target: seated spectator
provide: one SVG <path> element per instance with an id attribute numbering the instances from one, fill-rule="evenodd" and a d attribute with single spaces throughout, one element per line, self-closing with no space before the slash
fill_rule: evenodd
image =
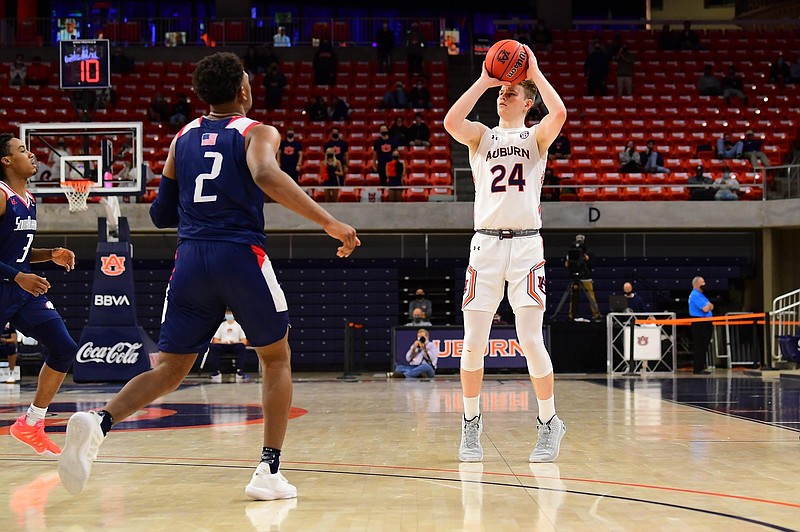
<path id="1" fill-rule="evenodd" d="M 542 51 L 550 51 L 552 48 L 553 38 L 552 33 L 543 19 L 539 19 L 535 25 L 531 32 L 532 49 L 537 52 Z"/>
<path id="2" fill-rule="evenodd" d="M 173 106 L 171 111 L 170 122 L 171 125 L 176 128 L 181 128 L 189 121 L 189 117 L 191 114 L 191 109 L 188 97 L 182 93 L 178 95 L 176 102 Z"/>
<path id="3" fill-rule="evenodd" d="M 431 97 L 430 93 L 426 87 L 422 78 L 416 78 L 414 81 L 414 85 L 409 94 L 408 97 L 410 107 L 416 109 L 431 109 Z"/>
<path id="4" fill-rule="evenodd" d="M 696 85 L 700 96 L 720 96 L 722 93 L 722 89 L 720 81 L 713 73 L 713 65 L 706 65 L 704 68 L 704 73 L 698 79 Z"/>
<path id="5" fill-rule="evenodd" d="M 272 61 L 268 66 L 262 82 L 265 90 L 265 108 L 269 110 L 278 109 L 282 107 L 282 100 L 287 81 L 286 75 L 282 72 L 277 61 Z"/>
<path id="6" fill-rule="evenodd" d="M 31 65 L 27 68 L 26 84 L 30 86 L 44 86 L 49 85 L 50 79 L 50 70 L 46 65 L 41 62 L 41 57 L 37 55 L 38 56 L 33 56 Z"/>
<path id="7" fill-rule="evenodd" d="M 279 26 L 277 33 L 273 37 L 273 47 L 291 47 L 291 42 L 290 37 L 286 33 L 285 26 Z"/>
<path id="8" fill-rule="evenodd" d="M 413 312 L 411 321 L 407 322 L 404 326 L 432 326 L 432 324 L 426 316 L 423 310 L 419 308 L 415 308 Z"/>
<path id="9" fill-rule="evenodd" d="M 426 298 L 426 294 L 424 288 L 417 288 L 415 292 L 415 298 L 410 301 L 407 316 L 413 320 L 414 310 L 418 308 L 423 311 L 425 316 L 430 317 L 432 316 L 432 304 L 430 300 Z"/>
<path id="10" fill-rule="evenodd" d="M 571 144 L 569 138 L 562 130 L 551 145 L 548 151 L 548 160 L 563 159 L 569 159 L 571 156 Z"/>
<path id="11" fill-rule="evenodd" d="M 388 201 L 393 202 L 398 202 L 402 200 L 403 182 L 406 174 L 405 165 L 401 158 L 400 154 L 398 150 L 394 150 L 390 161 L 386 163 L 385 168 L 387 183 L 389 188 Z"/>
<path id="12" fill-rule="evenodd" d="M 335 95 L 331 97 L 331 101 L 327 110 L 329 119 L 332 121 L 347 121 L 349 117 L 349 111 L 350 109 L 345 100 Z"/>
<path id="13" fill-rule="evenodd" d="M 316 86 L 325 85 L 335 85 L 338 66 L 338 58 L 329 39 L 323 39 L 314 54 L 312 63 L 314 74 L 314 82 Z"/>
<path id="14" fill-rule="evenodd" d="M 409 146 L 430 146 L 430 138 L 431 134 L 428 126 L 424 121 L 422 113 L 415 113 L 413 122 L 408 129 L 406 136 Z"/>
<path id="15" fill-rule="evenodd" d="M 310 121 L 328 121 L 328 108 L 321 96 L 308 97 L 310 98 L 304 108 L 304 113 Z"/>
<path id="16" fill-rule="evenodd" d="M 110 67 L 111 73 L 122 74 L 129 74 L 135 72 L 135 60 L 132 56 L 128 55 L 119 47 L 115 47 L 110 59 Z"/>
<path id="17" fill-rule="evenodd" d="M 799 56 L 795 63 L 792 63 L 790 70 L 790 82 L 794 84 L 800 83 L 800 58 Z"/>
<path id="18" fill-rule="evenodd" d="M 701 164 L 696 167 L 696 173 L 688 178 L 687 184 L 690 186 L 690 200 L 702 201 L 714 199 L 714 190 L 709 186 L 713 184 L 712 178 L 704 174 L 704 168 Z"/>
<path id="19" fill-rule="evenodd" d="M 744 141 L 740 141 L 742 145 L 741 151 L 743 156 L 748 159 L 749 159 L 753 168 L 757 168 L 757 162 L 760 162 L 763 167 L 770 166 L 770 162 L 766 154 L 761 149 L 763 142 L 761 139 L 756 138 L 752 130 L 747 130 Z"/>
<path id="20" fill-rule="evenodd" d="M 160 123 L 167 122 L 169 119 L 169 105 L 164 96 L 160 91 L 156 91 L 156 92 L 148 110 L 148 117 L 151 122 Z"/>
<path id="21" fill-rule="evenodd" d="M 246 358 L 248 341 L 242 328 L 235 320 L 230 309 L 226 309 L 225 319 L 218 328 L 211 341 L 206 362 L 209 368 L 211 382 L 222 383 L 222 375 L 220 371 L 219 356 L 226 353 L 236 355 L 236 382 L 244 382 L 245 376 L 243 372 Z"/>
<path id="22" fill-rule="evenodd" d="M 405 124 L 404 119 L 402 115 L 397 115 L 389 129 L 389 136 L 397 141 L 399 146 L 404 146 L 408 145 L 408 136 L 409 128 Z"/>
<path id="23" fill-rule="evenodd" d="M 393 378 L 409 378 L 422 377 L 433 378 L 438 361 L 439 351 L 435 343 L 431 342 L 429 338 L 429 332 L 425 329 L 419 329 L 417 333 L 418 337 L 411 346 L 406 354 L 407 365 L 397 365 L 394 372 L 390 372 L 387 376 Z"/>
<path id="24" fill-rule="evenodd" d="M 664 24 L 661 31 L 658 35 L 658 46 L 661 51 L 670 51 L 678 49 L 678 36 L 671 29 L 669 24 Z"/>
<path id="25" fill-rule="evenodd" d="M 339 188 L 343 185 L 344 179 L 344 172 L 342 164 L 337 158 L 333 149 L 330 148 L 325 151 L 325 157 L 321 164 L 320 174 L 322 177 L 322 185 L 326 187 L 332 187 L 325 189 L 325 202 L 336 202 L 338 198 Z"/>
<path id="26" fill-rule="evenodd" d="M 714 199 L 723 201 L 736 200 L 739 198 L 738 193 L 740 190 L 740 185 L 736 178 L 735 174 L 732 174 L 729 167 L 726 165 L 722 167 L 722 175 L 714 181 L 714 188 L 716 191 L 714 195 Z"/>
<path id="27" fill-rule="evenodd" d="M 11 66 L 9 72 L 9 86 L 20 86 L 25 85 L 27 73 L 27 68 L 24 62 L 24 57 L 21 53 L 16 56 L 15 62 Z"/>
<path id="28" fill-rule="evenodd" d="M 687 20 L 683 24 L 683 29 L 678 38 L 678 47 L 682 50 L 696 50 L 702 48 L 696 33 L 691 28 L 691 21 Z"/>
<path id="29" fill-rule="evenodd" d="M 721 139 L 718 139 L 716 143 L 716 159 L 738 159 L 742 158 L 743 148 L 743 141 L 738 141 L 734 142 L 729 133 L 724 133 Z"/>
<path id="30" fill-rule="evenodd" d="M 299 182 L 299 175 L 303 161 L 303 150 L 302 143 L 295 137 L 295 133 L 293 127 L 287 127 L 286 132 L 285 139 L 281 141 L 278 154 L 278 161 L 281 169 L 291 177 L 295 182 Z"/>
<path id="31" fill-rule="evenodd" d="M 409 100 L 408 95 L 401 81 L 397 81 L 394 90 L 387 91 L 383 97 L 381 107 L 387 109 L 404 109 L 409 107 Z"/>
<path id="32" fill-rule="evenodd" d="M 642 153 L 641 160 L 644 161 L 642 169 L 645 173 L 665 173 L 669 175 L 671 171 L 664 167 L 664 162 L 662 154 L 657 151 L 654 147 L 654 139 L 649 139 L 646 144 L 646 150 Z"/>
<path id="33" fill-rule="evenodd" d="M 645 306 L 644 302 L 640 296 L 634 292 L 633 284 L 629 282 L 625 282 L 623 286 L 623 296 L 626 298 L 628 307 L 626 311 L 632 313 L 645 312 Z"/>
<path id="34" fill-rule="evenodd" d="M 728 74 L 722 81 L 722 86 L 723 90 L 722 95 L 725 99 L 726 103 L 730 106 L 730 97 L 733 96 L 739 98 L 743 104 L 747 105 L 747 97 L 744 92 L 744 87 L 742 79 L 738 76 L 734 65 L 730 65 Z"/>
<path id="35" fill-rule="evenodd" d="M 785 60 L 781 52 L 778 57 L 770 66 L 769 83 L 774 84 L 784 84 L 790 82 L 791 73 L 789 65 Z"/>
<path id="36" fill-rule="evenodd" d="M 560 178 L 554 174 L 552 168 L 546 167 L 544 174 L 540 199 L 543 201 L 560 201 Z"/>
<path id="37" fill-rule="evenodd" d="M 635 144 L 633 140 L 627 140 L 625 147 L 620 153 L 619 158 L 620 163 L 619 170 L 620 173 L 638 173 L 642 171 L 641 160 L 641 156 L 636 150 Z"/>

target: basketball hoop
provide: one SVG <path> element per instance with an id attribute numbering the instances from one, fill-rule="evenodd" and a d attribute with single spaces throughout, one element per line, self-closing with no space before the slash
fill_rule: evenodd
<path id="1" fill-rule="evenodd" d="M 88 209 L 87 200 L 89 195 L 89 191 L 94 181 L 89 180 L 67 180 L 63 182 L 64 192 L 69 204 L 69 211 L 72 212 L 86 211 Z"/>

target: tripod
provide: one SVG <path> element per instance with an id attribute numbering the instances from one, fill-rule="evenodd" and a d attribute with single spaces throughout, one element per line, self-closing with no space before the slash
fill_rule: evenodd
<path id="1" fill-rule="evenodd" d="M 583 292 L 586 296 L 589 302 L 593 315 L 601 315 L 595 298 L 590 296 L 581 279 L 577 277 L 573 277 L 570 283 L 565 290 L 561 298 L 559 303 L 551 317 L 551 319 L 555 319 L 559 314 L 567 300 L 574 292 L 578 292 L 578 297 L 580 297 L 580 292 Z"/>

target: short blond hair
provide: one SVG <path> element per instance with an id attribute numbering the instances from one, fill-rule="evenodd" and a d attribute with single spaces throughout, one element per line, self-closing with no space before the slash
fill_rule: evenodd
<path id="1" fill-rule="evenodd" d="M 519 84 L 523 89 L 525 93 L 526 98 L 532 99 L 535 103 L 536 98 L 538 94 L 538 89 L 533 81 L 526 79 L 519 83 Z"/>

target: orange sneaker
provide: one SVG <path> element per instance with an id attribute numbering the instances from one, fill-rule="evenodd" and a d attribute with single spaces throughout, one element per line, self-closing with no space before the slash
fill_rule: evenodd
<path id="1" fill-rule="evenodd" d="M 57 456 L 61 454 L 61 448 L 54 443 L 47 435 L 44 431 L 44 420 L 39 421 L 33 426 L 29 426 L 26 421 L 26 414 L 22 414 L 17 420 L 9 429 L 9 433 L 17 440 L 30 446 L 38 455 Z"/>

